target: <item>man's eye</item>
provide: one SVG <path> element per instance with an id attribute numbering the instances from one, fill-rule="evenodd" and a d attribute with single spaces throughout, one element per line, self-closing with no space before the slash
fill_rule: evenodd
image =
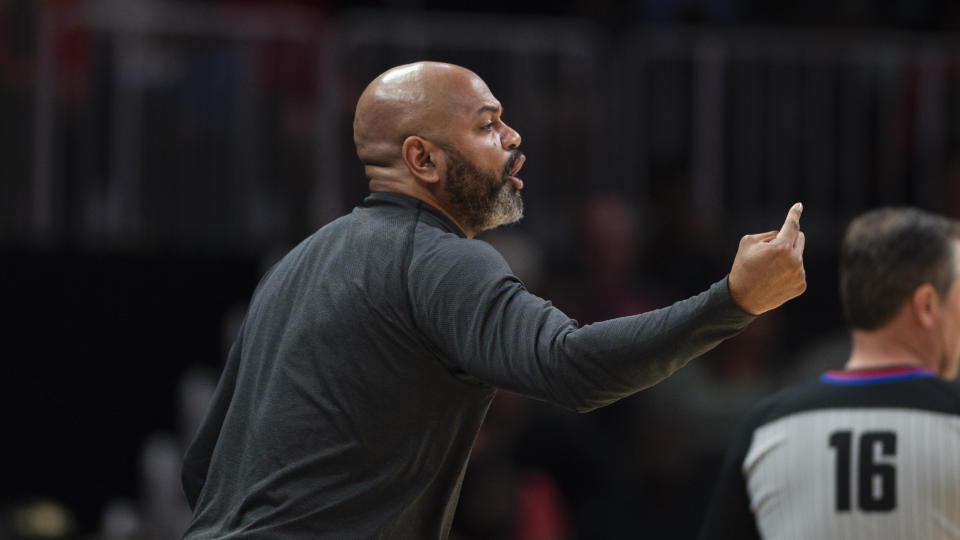
<path id="1" fill-rule="evenodd" d="M 494 125 L 494 122 L 491 121 L 483 125 L 482 128 L 489 131 L 490 130 L 491 130 Z"/>

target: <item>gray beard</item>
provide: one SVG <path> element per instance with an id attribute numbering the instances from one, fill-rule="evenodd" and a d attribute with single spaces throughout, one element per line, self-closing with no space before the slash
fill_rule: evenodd
<path id="1" fill-rule="evenodd" d="M 508 177 L 516 158 L 509 160 L 501 177 L 485 172 L 468 160 L 454 148 L 444 145 L 449 161 L 448 172 L 445 189 L 450 199 L 456 219 L 466 227 L 475 232 L 480 232 L 519 221 L 523 216 L 523 202 L 520 194 Z M 520 153 L 515 150 L 515 156 Z"/>

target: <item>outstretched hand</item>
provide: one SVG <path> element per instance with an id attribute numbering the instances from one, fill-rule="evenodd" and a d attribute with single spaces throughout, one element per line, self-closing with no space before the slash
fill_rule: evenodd
<path id="1" fill-rule="evenodd" d="M 744 236 L 741 240 L 728 280 L 729 291 L 734 301 L 746 312 L 757 315 L 775 308 L 804 292 L 806 288 L 805 271 L 803 265 L 804 233 L 800 231 L 799 219 L 803 209 L 801 202 L 791 207 L 781 230 Z"/>

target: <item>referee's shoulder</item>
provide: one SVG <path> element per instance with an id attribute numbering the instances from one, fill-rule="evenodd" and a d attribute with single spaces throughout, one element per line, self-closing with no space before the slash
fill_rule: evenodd
<path id="1" fill-rule="evenodd" d="M 818 409 L 830 407 L 832 402 L 831 395 L 836 390 L 814 378 L 794 382 L 779 389 L 760 399 L 748 414 L 745 422 L 755 428 L 787 416 Z"/>
<path id="2" fill-rule="evenodd" d="M 916 381 L 922 387 L 927 397 L 934 403 L 942 405 L 943 409 L 941 412 L 960 416 L 960 384 L 957 380 L 949 381 L 939 378 L 929 378 Z"/>

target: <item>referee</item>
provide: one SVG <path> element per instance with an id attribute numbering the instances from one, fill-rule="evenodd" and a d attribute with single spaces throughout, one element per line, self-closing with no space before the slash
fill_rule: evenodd
<path id="1" fill-rule="evenodd" d="M 748 417 L 730 449 L 700 536 L 701 540 L 720 539 L 960 539 L 960 391 L 944 380 L 956 378 L 960 351 L 960 223 L 912 208 L 883 208 L 860 216 L 849 225 L 840 252 L 840 289 L 844 311 L 852 332 L 852 353 L 843 371 L 827 371 L 816 381 L 791 387 L 760 402 Z"/>

